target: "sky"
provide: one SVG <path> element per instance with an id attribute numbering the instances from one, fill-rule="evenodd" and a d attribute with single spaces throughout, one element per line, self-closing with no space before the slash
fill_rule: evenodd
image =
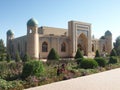
<path id="1" fill-rule="evenodd" d="M 34 18 L 39 22 L 39 26 L 46 26 L 62 28 L 68 29 L 68 21 L 73 20 L 78 21 L 87 22 L 92 24 L 92 35 L 99 39 L 103 34 L 104 36 L 105 31 L 109 30 L 112 32 L 113 36 L 113 42 L 115 41 L 116 37 L 118 37 L 120 34 L 120 0 L 0 0 L 0 39 L 4 39 L 4 43 L 6 43 L 6 33 L 10 28 L 14 33 L 16 38 L 24 35 L 26 35 L 27 31 L 26 23 L 30 18 Z"/>

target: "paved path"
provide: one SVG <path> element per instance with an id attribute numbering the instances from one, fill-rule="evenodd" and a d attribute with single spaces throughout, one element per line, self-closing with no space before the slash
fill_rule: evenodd
<path id="1" fill-rule="evenodd" d="M 62 81 L 54 83 L 41 86 L 33 88 L 27 89 L 25 90 L 120 90 L 120 68 L 118 69 L 116 69 L 100 73 L 95 74 L 82 77 L 77 78 L 64 81 Z"/>

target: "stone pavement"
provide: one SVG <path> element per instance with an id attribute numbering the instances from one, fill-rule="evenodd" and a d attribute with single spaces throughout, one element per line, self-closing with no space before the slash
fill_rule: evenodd
<path id="1" fill-rule="evenodd" d="M 82 77 L 74 78 L 76 79 L 71 79 L 63 81 L 53 83 L 37 87 L 28 89 L 25 90 L 120 90 L 120 68 L 116 69 L 115 69 L 99 73 L 95 74 Z"/>

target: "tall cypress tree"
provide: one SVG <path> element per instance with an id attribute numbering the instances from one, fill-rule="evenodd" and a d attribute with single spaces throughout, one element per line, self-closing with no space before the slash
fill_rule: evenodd
<path id="1" fill-rule="evenodd" d="M 99 51 L 97 49 L 96 52 L 95 58 L 98 57 L 100 57 Z"/>
<path id="2" fill-rule="evenodd" d="M 80 50 L 81 49 L 77 49 L 76 56 L 75 54 L 75 59 L 82 58 L 83 58 L 83 56 Z"/>
<path id="3" fill-rule="evenodd" d="M 49 53 L 47 59 L 50 60 L 59 60 L 59 56 L 55 50 L 56 49 L 52 48 Z"/>
<path id="4" fill-rule="evenodd" d="M 117 54 L 115 50 L 116 49 L 112 49 L 111 54 L 110 52 L 110 56 L 117 56 Z"/>

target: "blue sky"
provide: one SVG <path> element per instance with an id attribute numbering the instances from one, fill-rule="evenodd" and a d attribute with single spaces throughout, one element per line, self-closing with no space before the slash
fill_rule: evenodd
<path id="1" fill-rule="evenodd" d="M 0 38 L 2 38 L 6 43 L 6 34 L 7 30 L 12 29 L 15 35 L 15 37 L 18 37 L 26 34 L 26 22 L 32 17 L 38 20 L 39 24 L 39 26 L 47 26 L 64 28 L 68 28 L 68 21 L 73 20 L 87 22 L 92 24 L 92 35 L 94 34 L 95 37 L 98 38 L 103 35 L 106 30 L 110 30 L 113 34 L 113 42 L 116 38 L 116 37 L 120 35 L 120 0 L 0 0 Z"/>

